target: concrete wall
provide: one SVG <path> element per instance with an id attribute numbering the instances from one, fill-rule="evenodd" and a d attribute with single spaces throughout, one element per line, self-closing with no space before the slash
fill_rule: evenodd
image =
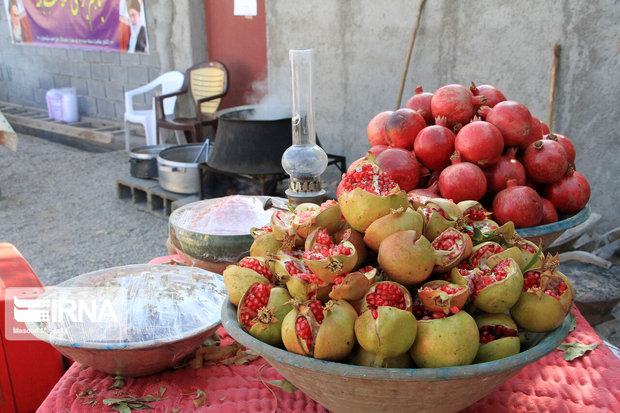
<path id="1" fill-rule="evenodd" d="M 524 102 L 540 120 L 546 121 L 551 69 L 553 43 L 559 43 L 561 47 L 553 123 L 553 131 L 567 135 L 574 143 L 577 151 L 576 166 L 588 179 L 592 187 L 591 206 L 603 216 L 602 230 L 620 226 L 620 210 L 617 206 L 617 177 L 620 173 L 619 93 L 620 89 L 620 42 L 618 30 L 620 3 L 612 0 L 518 1 L 499 0 L 494 2 L 433 0 L 426 1 L 408 73 L 402 106 L 420 83 L 429 92 L 449 83 L 468 84 L 472 81 L 496 85 L 509 99 Z M 316 57 L 315 84 L 317 134 L 328 151 L 347 154 L 349 162 L 363 155 L 369 146 L 365 131 L 368 121 L 378 112 L 395 108 L 409 43 L 419 3 L 411 0 L 394 0 L 387 2 L 368 0 L 319 1 L 291 2 L 281 0 L 267 2 L 269 87 L 271 93 L 285 95 L 290 91 L 290 74 L 288 50 L 292 48 L 314 48 Z"/>
<path id="2" fill-rule="evenodd" d="M 145 2 L 150 55 L 109 52 L 87 51 L 12 44 L 7 26 L 7 17 L 3 8 L 0 14 L 0 100 L 40 108 L 46 107 L 45 94 L 50 88 L 75 87 L 78 97 L 78 107 L 81 115 L 113 120 L 122 121 L 124 112 L 124 91 L 147 83 L 166 71 L 173 70 L 183 71 L 190 66 L 206 59 L 206 45 L 204 21 L 204 9 L 202 1 L 182 0 L 171 2 L 163 0 L 149 0 Z M 143 102 L 135 101 L 150 106 L 150 95 L 145 97 Z M 187 102 L 180 102 L 181 109 L 187 109 Z"/>

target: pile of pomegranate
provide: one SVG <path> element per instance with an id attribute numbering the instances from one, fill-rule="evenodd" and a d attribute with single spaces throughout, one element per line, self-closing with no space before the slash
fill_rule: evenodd
<path id="1" fill-rule="evenodd" d="M 472 82 L 470 88 L 457 84 L 443 86 L 433 93 L 424 92 L 419 86 L 404 107 L 395 111 L 383 111 L 371 119 L 367 127 L 367 135 L 378 164 L 405 192 L 446 198 L 458 202 L 465 200 L 479 201 L 492 212 L 500 225 L 512 220 L 516 228 L 529 227 L 557 222 L 560 217 L 573 215 L 584 208 L 590 198 L 590 186 L 584 175 L 575 170 L 575 149 L 569 138 L 558 133 L 551 133 L 547 125 L 532 114 L 524 104 L 506 99 L 502 92 L 492 85 L 476 85 Z"/>
<path id="2" fill-rule="evenodd" d="M 249 256 L 226 268 L 223 277 L 230 301 L 236 305 L 239 325 L 251 335 L 267 343 L 304 356 L 364 366 L 418 368 L 457 366 L 491 361 L 515 355 L 527 346 L 527 332 L 547 332 L 555 329 L 563 322 L 573 303 L 574 291 L 569 279 L 558 270 L 559 258 L 543 256 L 537 245 L 520 237 L 511 221 L 500 225 L 478 201 L 467 200 L 456 203 L 444 198 L 409 195 L 401 188 L 394 177 L 383 171 L 371 153 L 344 175 L 338 189 L 338 198 L 319 205 L 304 203 L 293 209 L 274 212 L 269 226 L 251 230 L 254 239 Z"/>

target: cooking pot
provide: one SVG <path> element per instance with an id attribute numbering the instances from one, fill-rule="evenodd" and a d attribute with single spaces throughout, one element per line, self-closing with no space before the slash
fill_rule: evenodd
<path id="1" fill-rule="evenodd" d="M 198 168 L 198 164 L 205 161 L 204 152 L 196 163 L 195 160 L 203 145 L 203 143 L 195 144 L 175 145 L 163 150 L 158 154 L 157 159 L 159 179 L 159 184 L 162 189 L 172 192 L 183 194 L 193 194 L 198 193 L 200 186 L 200 178 Z"/>
<path id="2" fill-rule="evenodd" d="M 130 172 L 131 176 L 143 179 L 156 179 L 158 175 L 157 155 L 164 149 L 168 148 L 172 145 L 149 145 L 134 148 L 129 152 Z"/>
<path id="3" fill-rule="evenodd" d="M 291 111 L 284 106 L 270 105 L 249 105 L 229 108 L 217 112 L 218 126 L 213 147 L 209 155 L 208 162 L 209 167 L 220 171 L 239 174 L 260 175 L 285 174 L 281 164 L 281 159 L 284 152 L 292 143 Z"/>

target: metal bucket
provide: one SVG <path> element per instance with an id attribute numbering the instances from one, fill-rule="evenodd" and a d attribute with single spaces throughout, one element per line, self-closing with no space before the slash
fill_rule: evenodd
<path id="1" fill-rule="evenodd" d="M 133 148 L 129 154 L 130 171 L 131 176 L 143 179 L 156 179 L 158 175 L 157 155 L 164 149 L 171 147 L 171 145 L 149 145 Z"/>
<path id="2" fill-rule="evenodd" d="M 183 194 L 194 194 L 199 192 L 200 184 L 200 178 L 198 168 L 198 164 L 205 161 L 205 157 L 204 152 L 198 162 L 194 162 L 202 147 L 202 144 L 188 144 L 186 145 L 175 145 L 163 150 L 158 154 L 157 159 L 159 179 L 159 184 L 162 189 L 172 192 Z"/>

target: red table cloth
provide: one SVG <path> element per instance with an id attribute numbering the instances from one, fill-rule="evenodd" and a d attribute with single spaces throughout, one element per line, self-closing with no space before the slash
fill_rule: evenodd
<path id="1" fill-rule="evenodd" d="M 620 361 L 602 341 L 576 307 L 571 310 L 577 319 L 577 326 L 564 341 L 585 344 L 600 343 L 595 349 L 572 361 L 564 361 L 562 351 L 555 350 L 542 359 L 525 367 L 515 376 L 487 396 L 463 411 L 468 413 L 501 412 L 620 412 Z M 259 358 L 246 365 L 214 365 L 199 368 L 187 367 L 144 377 L 127 379 L 122 388 L 124 393 L 137 397 L 153 395 L 165 388 L 162 400 L 148 402 L 155 412 L 233 412 L 272 413 L 277 408 L 277 412 L 328 412 L 325 408 L 298 390 L 289 393 L 272 385 L 269 390 L 263 382 L 285 379 L 263 359 Z M 59 381 L 39 408 L 37 412 L 115 412 L 112 408 L 103 404 L 104 399 L 114 398 L 116 389 L 110 389 L 114 382 L 114 377 L 74 363 Z M 219 332 L 223 344 L 229 344 L 232 340 L 221 326 Z M 194 399 L 199 396 L 203 397 L 197 409 Z M 169 257 L 159 261 L 169 261 Z"/>

